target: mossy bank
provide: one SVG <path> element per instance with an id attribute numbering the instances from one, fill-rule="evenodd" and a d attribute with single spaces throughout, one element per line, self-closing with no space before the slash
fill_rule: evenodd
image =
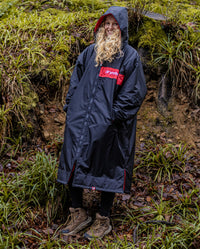
<path id="1" fill-rule="evenodd" d="M 95 22 L 104 11 L 111 5 L 127 6 L 129 10 L 129 30 L 130 44 L 137 48 L 145 48 L 147 52 L 147 69 L 157 74 L 157 65 L 163 65 L 167 74 L 173 78 L 174 94 L 178 88 L 185 94 L 199 103 L 199 77 L 200 73 L 199 62 L 199 53 L 200 35 L 199 31 L 200 21 L 199 6 L 197 2 L 185 1 L 181 3 L 177 1 L 147 1 L 143 0 L 129 1 L 99 1 L 87 0 L 83 1 L 75 0 L 71 1 L 61 0 L 39 1 L 35 0 L 31 1 L 6 0 L 0 2 L 0 91 L 0 128 L 1 154 L 5 150 L 7 138 L 21 138 L 24 143 L 33 144 L 33 137 L 47 138 L 41 133 L 44 111 L 53 100 L 56 106 L 62 107 L 67 91 L 70 78 L 77 56 L 85 47 L 94 42 L 93 30 Z M 166 20 L 155 20 L 144 14 L 148 11 L 164 15 Z"/>

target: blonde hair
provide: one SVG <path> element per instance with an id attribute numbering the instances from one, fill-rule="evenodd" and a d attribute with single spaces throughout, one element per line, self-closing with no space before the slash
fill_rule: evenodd
<path id="1" fill-rule="evenodd" d="M 112 62 L 117 55 L 120 57 L 124 56 L 123 55 L 123 53 L 121 49 L 122 42 L 121 41 L 121 31 L 118 29 L 114 30 L 114 32 L 112 35 L 106 36 L 104 25 L 105 24 L 102 24 L 97 33 L 96 38 L 96 43 L 95 47 L 96 55 L 95 62 L 96 60 L 96 66 L 100 65 L 105 61 Z"/>

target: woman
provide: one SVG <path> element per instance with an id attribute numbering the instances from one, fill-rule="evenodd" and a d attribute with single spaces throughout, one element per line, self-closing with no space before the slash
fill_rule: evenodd
<path id="1" fill-rule="evenodd" d="M 101 238 L 110 232 L 112 228 L 110 222 L 110 213 L 115 193 L 129 193 L 131 185 L 134 156 L 136 125 L 136 115 L 141 105 L 146 94 L 146 88 L 144 75 L 140 59 L 136 51 L 132 47 L 128 45 L 128 17 L 126 8 L 114 6 L 109 8 L 105 14 L 101 16 L 96 25 L 94 30 L 96 39 L 96 43 L 86 48 L 79 56 L 74 70 L 72 75 L 64 109 L 67 113 L 64 137 L 64 142 L 61 154 L 58 172 L 58 181 L 64 184 L 68 184 L 72 200 L 72 206 L 70 210 L 71 221 L 67 225 L 62 231 L 63 234 L 74 234 L 83 229 L 91 223 L 91 219 L 82 206 L 82 198 L 83 188 L 87 188 L 102 191 L 100 209 L 93 224 L 84 236 L 88 239 L 97 238 Z"/>

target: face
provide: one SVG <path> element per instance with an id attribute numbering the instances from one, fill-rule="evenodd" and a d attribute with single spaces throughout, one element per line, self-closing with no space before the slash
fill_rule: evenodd
<path id="1" fill-rule="evenodd" d="M 115 30 L 120 28 L 119 27 L 119 26 L 116 20 L 110 15 L 106 17 L 104 26 L 106 34 L 106 36 L 112 35 Z"/>

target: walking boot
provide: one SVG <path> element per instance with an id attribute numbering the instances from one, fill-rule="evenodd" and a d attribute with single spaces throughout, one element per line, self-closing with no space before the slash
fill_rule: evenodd
<path id="1" fill-rule="evenodd" d="M 101 216 L 98 212 L 96 215 L 96 218 L 94 222 L 90 228 L 84 235 L 85 238 L 89 240 L 90 240 L 94 238 L 102 238 L 106 235 L 112 230 L 112 226 L 111 226 L 109 217 L 103 216 Z"/>
<path id="2" fill-rule="evenodd" d="M 86 211 L 82 208 L 69 208 L 70 214 L 66 223 L 66 227 L 60 232 L 64 235 L 73 235 L 77 233 L 85 228 L 91 223 L 92 219 L 92 218 L 88 216 Z"/>

